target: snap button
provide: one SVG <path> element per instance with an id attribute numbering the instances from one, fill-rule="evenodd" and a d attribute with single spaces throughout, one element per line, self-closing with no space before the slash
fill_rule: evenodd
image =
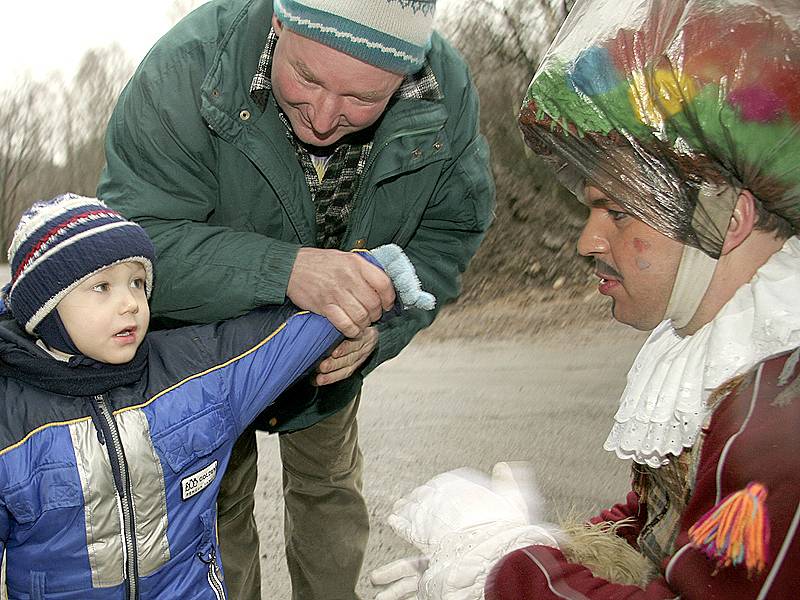
<path id="1" fill-rule="evenodd" d="M 434 151 L 439 151 L 443 147 L 443 143 L 441 141 L 437 140 L 438 141 L 434 142 L 433 147 Z"/>
<path id="2" fill-rule="evenodd" d="M 355 243 L 355 248 L 358 249 L 362 249 L 366 248 L 366 246 L 367 240 L 364 238 L 360 238 L 362 239 L 358 239 Z"/>
<path id="3" fill-rule="evenodd" d="M 277 419 L 274 417 L 273 417 L 269 419 L 268 423 L 271 427 L 275 427 L 277 424 Z"/>
<path id="4" fill-rule="evenodd" d="M 244 109 L 240 111 L 239 116 L 242 121 L 248 121 L 251 115 L 250 111 Z"/>
<path id="5" fill-rule="evenodd" d="M 423 153 L 421 149 L 417 148 L 411 152 L 411 154 L 412 158 L 417 159 L 421 157 Z"/>

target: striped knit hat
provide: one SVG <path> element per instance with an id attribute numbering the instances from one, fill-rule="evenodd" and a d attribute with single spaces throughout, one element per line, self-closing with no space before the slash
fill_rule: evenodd
<path id="1" fill-rule="evenodd" d="M 425 56 L 430 46 L 436 0 L 274 0 L 274 12 L 284 26 L 300 35 L 314 40 L 382 69 L 401 74 L 417 72 L 425 62 Z"/>
<path id="2" fill-rule="evenodd" d="M 65 296 L 83 281 L 100 270 L 124 262 L 140 262 L 146 270 L 146 293 L 148 298 L 152 290 L 153 278 L 154 246 L 144 230 L 98 200 L 68 193 L 47 201 L 38 202 L 22 215 L 8 250 L 8 258 L 11 268 L 11 278 L 5 298 L 13 316 L 28 333 L 39 335 L 52 347 L 67 351 L 75 350 L 70 339 L 62 339 L 66 334 L 54 309 Z"/>

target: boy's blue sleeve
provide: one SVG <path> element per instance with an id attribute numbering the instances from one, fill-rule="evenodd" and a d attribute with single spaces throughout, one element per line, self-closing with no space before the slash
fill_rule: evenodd
<path id="1" fill-rule="evenodd" d="M 288 388 L 299 379 L 310 377 L 316 367 L 345 337 L 325 318 L 288 304 L 280 307 L 266 307 L 257 309 L 242 317 L 217 324 L 214 329 L 213 341 L 215 354 L 227 357 L 221 370 L 224 388 L 234 418 L 237 436 Z M 399 313 L 401 305 L 420 305 L 428 294 L 421 290 L 410 263 L 399 247 L 384 246 L 375 250 L 377 257 L 365 252 L 359 253 L 364 259 L 386 270 L 398 291 L 398 306 L 384 314 L 385 320 Z M 315 388 L 309 388 L 313 391 L 307 397 L 313 397 Z"/>
<path id="2" fill-rule="evenodd" d="M 275 327 L 273 331 L 264 331 L 263 337 L 229 361 L 222 371 L 228 401 L 232 409 L 238 435 L 267 407 L 273 403 L 283 391 L 302 377 L 310 377 L 315 367 L 345 338 L 324 317 L 305 311 L 297 311 Z M 270 321 L 272 309 L 266 308 L 254 311 L 243 317 L 222 323 L 219 329 L 220 339 L 236 335 L 238 329 L 253 327 L 260 320 Z"/>

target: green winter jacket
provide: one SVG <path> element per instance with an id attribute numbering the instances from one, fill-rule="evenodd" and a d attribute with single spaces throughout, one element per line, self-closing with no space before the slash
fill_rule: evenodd
<path id="1" fill-rule="evenodd" d="M 105 166 L 97 196 L 146 228 L 157 248 L 157 278 L 151 306 L 155 317 L 183 323 L 209 322 L 238 316 L 259 305 L 284 303 L 289 276 L 299 247 L 315 245 L 314 206 L 300 165 L 272 101 L 263 113 L 250 97 L 249 88 L 271 25 L 272 0 L 212 0 L 186 17 L 152 48 L 122 93 L 108 125 Z M 377 126 L 373 147 L 356 197 L 342 248 L 373 247 L 392 242 L 402 246 L 415 266 L 424 288 L 435 295 L 440 306 L 458 296 L 461 276 L 493 218 L 494 190 L 485 138 L 478 132 L 479 99 L 462 58 L 436 33 L 427 58 L 445 97 L 440 101 L 402 99 L 392 102 Z M 365 375 L 382 362 L 398 354 L 418 331 L 430 324 L 436 313 L 413 309 L 379 328 L 379 347 L 360 371 L 348 380 L 319 389 L 317 401 L 275 416 L 272 429 L 284 431 L 306 427 L 339 409 L 355 396 Z"/>

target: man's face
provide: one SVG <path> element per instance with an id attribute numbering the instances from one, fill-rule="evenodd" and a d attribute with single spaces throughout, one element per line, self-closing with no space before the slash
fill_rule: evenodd
<path id="1" fill-rule="evenodd" d="M 610 296 L 613 302 L 612 311 L 614 318 L 637 329 L 652 330 L 663 320 L 677 272 L 683 248 L 681 244 L 665 236 L 627 213 L 617 204 L 598 189 L 588 185 L 585 192 L 590 213 L 578 243 L 578 254 L 595 258 L 595 273 L 601 280 L 598 288 L 601 294 Z"/>
<path id="2" fill-rule="evenodd" d="M 150 312 L 145 290 L 146 272 L 139 262 L 124 262 L 104 269 L 85 280 L 62 299 L 57 306 L 57 311 L 73 343 L 86 356 L 108 364 L 121 364 L 132 360 L 148 329 Z"/>
<path id="3" fill-rule="evenodd" d="M 283 27 L 277 19 L 273 17 L 273 27 L 279 35 L 273 58 L 271 80 L 276 101 L 288 118 L 295 134 L 302 142 L 313 146 L 324 147 L 335 143 L 348 134 L 367 128 L 378 120 L 403 79 L 401 75 L 389 72 L 358 60 L 348 55 L 297 34 Z"/>

